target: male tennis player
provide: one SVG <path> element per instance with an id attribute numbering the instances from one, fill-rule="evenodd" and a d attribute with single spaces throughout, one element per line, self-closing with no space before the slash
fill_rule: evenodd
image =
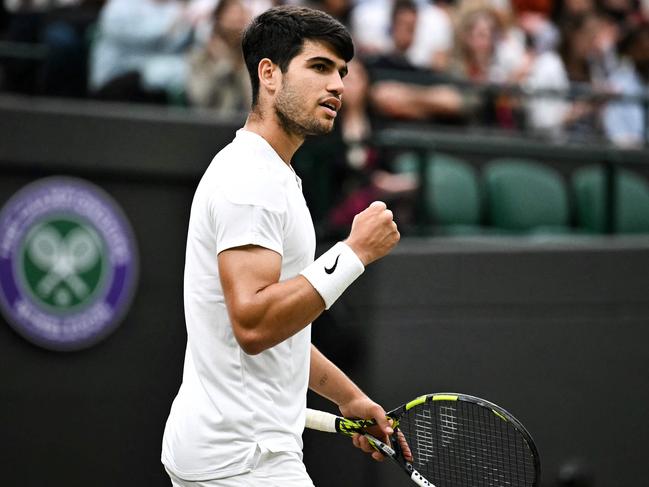
<path id="1" fill-rule="evenodd" d="M 314 261 L 315 237 L 311 216 L 303 198 L 299 179 L 291 167 L 291 158 L 307 136 L 329 133 L 341 104 L 346 64 L 353 56 L 353 44 L 347 31 L 339 22 L 319 11 L 301 7 L 279 7 L 268 10 L 252 21 L 243 35 L 242 46 L 253 89 L 253 106 L 244 127 L 237 132 L 235 139 L 215 156 L 195 192 L 189 224 L 184 285 L 184 300 L 188 337 L 182 385 L 173 403 L 163 439 L 162 459 L 174 486 L 261 486 L 302 487 L 313 486 L 302 461 L 302 433 L 304 428 L 307 387 L 336 403 L 344 416 L 377 419 L 383 438 L 392 432 L 383 408 L 368 397 L 310 343 L 310 323 L 325 309 L 330 307 L 347 287 L 362 273 L 366 265 L 387 254 L 399 241 L 399 233 L 390 212 L 382 202 L 375 202 L 356 216 L 349 236 Z M 381 454 L 372 451 L 364 437 L 356 436 L 353 444 L 380 460 Z"/>

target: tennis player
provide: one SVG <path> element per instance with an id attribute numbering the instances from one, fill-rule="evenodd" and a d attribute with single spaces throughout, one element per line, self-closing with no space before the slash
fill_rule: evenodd
<path id="1" fill-rule="evenodd" d="M 353 42 L 345 28 L 327 14 L 303 7 L 274 7 L 254 19 L 243 34 L 242 49 L 252 82 L 253 106 L 247 120 L 232 142 L 216 155 L 199 184 L 192 205 L 188 233 L 184 282 L 184 300 L 188 338 L 182 384 L 172 406 L 163 437 L 162 460 L 174 486 L 259 486 L 304 487 L 313 486 L 301 459 L 307 387 L 336 403 L 344 416 L 376 419 L 383 440 L 392 432 L 383 408 L 369 398 L 311 343 L 310 323 L 334 302 L 370 263 L 386 255 L 400 239 L 392 214 L 383 202 L 375 202 L 355 217 L 348 239 L 337 243 L 314 262 L 315 238 L 313 223 L 301 190 L 301 181 L 290 166 L 293 155 L 307 136 L 329 133 L 341 106 L 347 62 L 353 57 Z M 370 448 L 364 437 L 356 436 L 353 444 L 380 460 L 381 455 Z"/>

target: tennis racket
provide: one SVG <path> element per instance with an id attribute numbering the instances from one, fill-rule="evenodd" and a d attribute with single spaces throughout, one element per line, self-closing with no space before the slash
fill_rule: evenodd
<path id="1" fill-rule="evenodd" d="M 540 480 L 540 462 L 538 452 L 531 436 L 522 424 L 512 415 L 502 408 L 485 400 L 468 395 L 452 393 L 440 393 L 421 396 L 387 413 L 393 421 L 393 433 L 390 446 L 366 432 L 366 428 L 376 424 L 374 420 L 355 420 L 341 417 L 321 411 L 307 409 L 306 428 L 327 432 L 341 433 L 348 436 L 358 433 L 363 434 L 373 447 L 396 462 L 416 485 L 438 487 L 537 487 Z M 411 461 L 407 461 L 399 440 L 405 439 L 412 454 Z"/>

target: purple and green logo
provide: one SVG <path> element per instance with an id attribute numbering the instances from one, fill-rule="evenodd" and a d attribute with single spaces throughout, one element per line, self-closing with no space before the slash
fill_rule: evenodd
<path id="1" fill-rule="evenodd" d="M 138 274 L 138 259 L 132 231 L 128 222 L 116 204 L 103 190 L 81 179 L 62 177 L 53 177 L 39 180 L 24 187 L 7 202 L 0 213 L 0 308 L 7 320 L 16 331 L 31 342 L 50 350 L 69 351 L 90 347 L 106 337 L 118 327 L 131 302 Z"/>

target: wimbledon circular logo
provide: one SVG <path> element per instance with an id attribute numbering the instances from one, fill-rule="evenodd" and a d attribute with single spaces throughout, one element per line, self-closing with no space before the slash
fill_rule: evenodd
<path id="1" fill-rule="evenodd" d="M 0 307 L 8 321 L 16 331 L 31 342 L 48 349 L 62 351 L 79 350 L 93 345 L 108 336 L 119 324 L 130 304 L 137 276 L 137 258 L 132 231 L 126 219 L 114 201 L 101 189 L 83 180 L 65 177 L 51 177 L 34 182 L 23 188 L 8 201 L 0 213 Z"/>

